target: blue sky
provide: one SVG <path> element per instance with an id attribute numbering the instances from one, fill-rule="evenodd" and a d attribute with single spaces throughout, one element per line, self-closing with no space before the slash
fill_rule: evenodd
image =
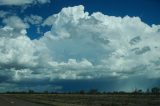
<path id="1" fill-rule="evenodd" d="M 94 0 L 23 0 L 0 0 L 0 78 L 0 88 L 1 92 L 9 90 L 21 91 L 31 89 L 41 91 L 47 90 L 52 91 L 73 91 L 82 89 L 86 90 L 94 88 L 103 91 L 111 91 L 118 90 L 131 91 L 135 89 L 135 88 L 144 89 L 150 88 L 154 86 L 159 86 L 160 78 L 160 56 L 158 52 L 160 51 L 160 45 L 159 41 L 160 37 L 160 15 L 158 10 L 160 10 L 160 0 Z"/>
<path id="2" fill-rule="evenodd" d="M 68 1 L 60 0 L 52 0 L 50 3 L 41 5 L 34 5 L 29 8 L 26 9 L 24 13 L 19 13 L 19 15 L 23 16 L 32 14 L 36 14 L 44 17 L 45 18 L 52 14 L 57 13 L 64 7 L 80 5 L 84 5 L 85 6 L 85 10 L 91 13 L 99 11 L 105 14 L 116 16 L 122 16 L 122 17 L 127 15 L 132 16 L 137 16 L 141 17 L 143 21 L 149 24 L 158 24 L 160 21 L 159 17 L 160 17 L 158 10 L 160 9 L 159 4 L 160 3 L 159 0 L 133 0 L 135 1 L 129 0 L 107 0 L 94 1 L 90 0 L 66 0 Z M 21 11 L 21 7 L 11 6 L 1 6 L 0 9 L 3 10 L 19 12 Z M 155 19 L 152 19 L 153 18 Z"/>
<path id="3" fill-rule="evenodd" d="M 48 3 L 41 5 L 33 5 L 28 8 L 25 9 L 24 12 L 20 12 L 22 11 L 22 7 L 12 6 L 0 6 L 0 10 L 3 10 L 10 11 L 17 14 L 19 16 L 23 18 L 24 17 L 28 15 L 34 14 L 44 17 L 42 18 L 46 18 L 51 15 L 60 12 L 63 7 L 81 5 L 85 6 L 85 11 L 88 11 L 90 14 L 94 12 L 98 12 L 98 11 L 108 15 L 114 16 L 118 16 L 123 17 L 127 15 L 130 16 L 136 16 L 140 17 L 142 21 L 150 25 L 155 24 L 159 24 L 160 22 L 160 15 L 158 10 L 160 10 L 160 8 L 159 4 L 160 4 L 159 0 L 133 0 L 135 1 L 129 0 L 103 0 L 97 1 L 97 0 L 93 2 L 92 0 L 67 0 L 67 2 L 63 0 L 51 0 L 50 3 Z M 32 27 L 28 32 L 31 39 L 39 38 L 39 34 L 38 36 L 35 32 L 35 28 L 31 26 Z M 47 28 L 43 29 L 45 30 L 49 29 Z"/>

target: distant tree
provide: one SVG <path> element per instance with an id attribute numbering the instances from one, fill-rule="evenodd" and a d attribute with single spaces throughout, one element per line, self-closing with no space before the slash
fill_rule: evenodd
<path id="1" fill-rule="evenodd" d="M 5 93 L 9 94 L 12 92 L 8 91 Z"/>
<path id="2" fill-rule="evenodd" d="M 58 92 L 56 91 L 52 92 L 50 93 L 52 94 L 58 94 Z"/>
<path id="3" fill-rule="evenodd" d="M 121 91 L 117 92 L 120 94 L 125 94 L 127 92 Z"/>
<path id="4" fill-rule="evenodd" d="M 151 91 L 152 93 L 156 94 L 160 93 L 160 88 L 156 87 L 152 88 Z"/>
<path id="5" fill-rule="evenodd" d="M 148 88 L 145 93 L 150 93 L 150 89 Z"/>
<path id="6" fill-rule="evenodd" d="M 108 92 L 103 91 L 102 94 L 106 94 Z"/>
<path id="7" fill-rule="evenodd" d="M 137 92 L 137 88 L 136 87 L 134 91 L 131 92 L 134 94 L 138 93 Z"/>
<path id="8" fill-rule="evenodd" d="M 98 94 L 99 93 L 97 89 L 91 89 L 91 91 L 90 89 L 88 93 L 91 94 Z"/>
<path id="9" fill-rule="evenodd" d="M 34 90 L 28 90 L 28 93 L 31 94 L 35 93 Z"/>
<path id="10" fill-rule="evenodd" d="M 139 88 L 138 93 L 142 93 L 144 92 L 140 89 Z"/>
<path id="11" fill-rule="evenodd" d="M 142 93 L 144 92 L 140 89 L 136 89 L 131 93 L 138 94 Z"/>
<path id="12" fill-rule="evenodd" d="M 80 90 L 79 93 L 81 94 L 85 94 L 85 91 L 84 90 Z"/>
<path id="13" fill-rule="evenodd" d="M 50 93 L 47 91 L 42 92 L 45 94 L 46 94 Z"/>

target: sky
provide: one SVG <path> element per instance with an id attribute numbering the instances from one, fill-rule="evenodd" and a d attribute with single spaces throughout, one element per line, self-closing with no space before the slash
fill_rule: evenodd
<path id="1" fill-rule="evenodd" d="M 145 90 L 156 86 L 160 86 L 160 26 L 160 16 L 159 12 L 160 8 L 160 0 L 88 0 L 0 0 L 0 92 L 13 91 L 26 91 L 30 89 L 37 91 L 73 91 L 95 89 L 102 91 L 132 91 L 137 88 Z"/>

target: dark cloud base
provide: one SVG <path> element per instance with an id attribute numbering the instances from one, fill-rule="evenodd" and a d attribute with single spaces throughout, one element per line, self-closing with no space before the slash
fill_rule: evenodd
<path id="1" fill-rule="evenodd" d="M 145 91 L 149 88 L 156 87 L 160 85 L 160 79 L 151 79 L 136 77 L 125 79 L 118 79 L 113 77 L 111 78 L 92 79 L 86 79 L 88 80 L 83 79 L 79 80 L 62 80 L 50 81 L 47 79 L 38 81 L 33 79 L 31 80 L 17 82 L 13 82 L 7 81 L 4 83 L 13 84 L 14 86 L 14 88 L 10 88 L 10 86 L 6 87 L 5 91 L 2 92 L 11 91 L 24 91 L 33 90 L 37 92 L 49 91 L 50 92 L 71 92 L 83 90 L 87 91 L 91 89 L 96 89 L 100 91 L 105 91 L 109 92 L 116 91 L 122 91 L 131 92 L 135 90 L 136 89 L 141 89 L 144 91 Z M 1 77 L 1 85 L 6 79 L 5 77 Z"/>

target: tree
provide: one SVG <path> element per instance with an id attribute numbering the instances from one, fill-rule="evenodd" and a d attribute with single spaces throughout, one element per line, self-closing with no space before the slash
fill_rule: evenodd
<path id="1" fill-rule="evenodd" d="M 155 87 L 151 89 L 152 93 L 156 94 L 160 93 L 160 89 L 157 87 Z"/>
<path id="2" fill-rule="evenodd" d="M 45 94 L 46 94 L 50 93 L 47 91 L 42 92 Z"/>
<path id="3" fill-rule="evenodd" d="M 91 89 L 89 92 L 89 94 L 98 94 L 99 93 L 97 89 Z"/>
<path id="4" fill-rule="evenodd" d="M 35 93 L 34 90 L 29 90 L 28 93 L 31 94 Z"/>
<path id="5" fill-rule="evenodd" d="M 148 93 L 146 94 L 150 93 L 150 89 L 147 89 L 145 93 Z"/>
<path id="6" fill-rule="evenodd" d="M 80 90 L 79 94 L 80 93 L 81 94 L 85 94 L 85 91 L 84 90 Z"/>

